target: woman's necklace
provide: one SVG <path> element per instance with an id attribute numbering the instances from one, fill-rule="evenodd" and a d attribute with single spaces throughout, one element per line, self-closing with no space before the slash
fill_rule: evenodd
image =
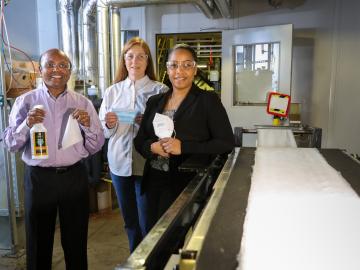
<path id="1" fill-rule="evenodd" d="M 181 96 L 175 97 L 173 93 L 172 94 L 169 100 L 168 105 L 168 109 L 171 110 L 177 110 L 180 105 L 184 99 L 185 97 L 186 96 Z"/>

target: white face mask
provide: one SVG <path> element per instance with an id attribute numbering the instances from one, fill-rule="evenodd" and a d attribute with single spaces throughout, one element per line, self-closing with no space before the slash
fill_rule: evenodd
<path id="1" fill-rule="evenodd" d="M 172 119 L 167 116 L 162 114 L 156 113 L 154 118 L 153 121 L 153 125 L 155 133 L 160 139 L 164 138 L 168 138 L 172 136 L 174 129 L 174 123 Z"/>

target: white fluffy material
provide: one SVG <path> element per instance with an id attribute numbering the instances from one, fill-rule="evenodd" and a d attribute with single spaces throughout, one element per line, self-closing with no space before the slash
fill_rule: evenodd
<path id="1" fill-rule="evenodd" d="M 258 136 L 257 137 L 257 147 L 292 147 L 296 148 L 297 146 L 293 133 L 291 129 L 278 128 L 266 128 L 262 129 L 260 127 L 257 131 Z"/>
<path id="2" fill-rule="evenodd" d="M 345 179 L 335 170 L 331 167 L 316 149 L 304 148 L 258 148 L 256 152 L 255 161 L 240 252 L 238 256 L 239 265 L 238 269 L 245 270 L 360 270 L 360 199 Z"/>

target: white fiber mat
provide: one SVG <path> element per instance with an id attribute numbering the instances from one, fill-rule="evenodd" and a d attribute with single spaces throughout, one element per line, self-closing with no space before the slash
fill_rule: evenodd
<path id="1" fill-rule="evenodd" d="M 240 252 L 238 256 L 239 265 L 238 269 L 244 270 L 360 270 L 360 199 L 343 177 L 331 167 L 316 149 L 304 148 L 258 148 L 256 151 L 255 162 Z"/>
<path id="2" fill-rule="evenodd" d="M 257 136 L 257 147 L 292 147 L 296 148 L 297 146 L 294 136 L 294 135 L 291 129 L 275 128 L 269 128 L 265 129 L 259 128 L 257 131 L 258 135 Z"/>

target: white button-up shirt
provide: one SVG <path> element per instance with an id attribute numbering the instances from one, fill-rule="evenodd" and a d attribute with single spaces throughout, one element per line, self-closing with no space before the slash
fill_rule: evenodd
<path id="1" fill-rule="evenodd" d="M 108 147 L 108 161 L 111 172 L 116 175 L 121 176 L 142 175 L 145 161 L 135 149 L 133 145 L 133 139 L 136 135 L 140 126 L 134 122 L 134 124 L 122 123 L 120 119 L 115 127 L 111 129 L 107 128 L 105 121 L 105 114 L 114 110 L 134 110 L 142 114 L 144 113 L 147 100 L 151 96 L 168 90 L 167 86 L 158 82 L 150 80 L 147 75 L 140 80 L 133 82 L 128 78 L 109 87 L 105 92 L 99 113 L 99 117 L 102 123 L 104 129 L 105 137 L 109 138 Z"/>

